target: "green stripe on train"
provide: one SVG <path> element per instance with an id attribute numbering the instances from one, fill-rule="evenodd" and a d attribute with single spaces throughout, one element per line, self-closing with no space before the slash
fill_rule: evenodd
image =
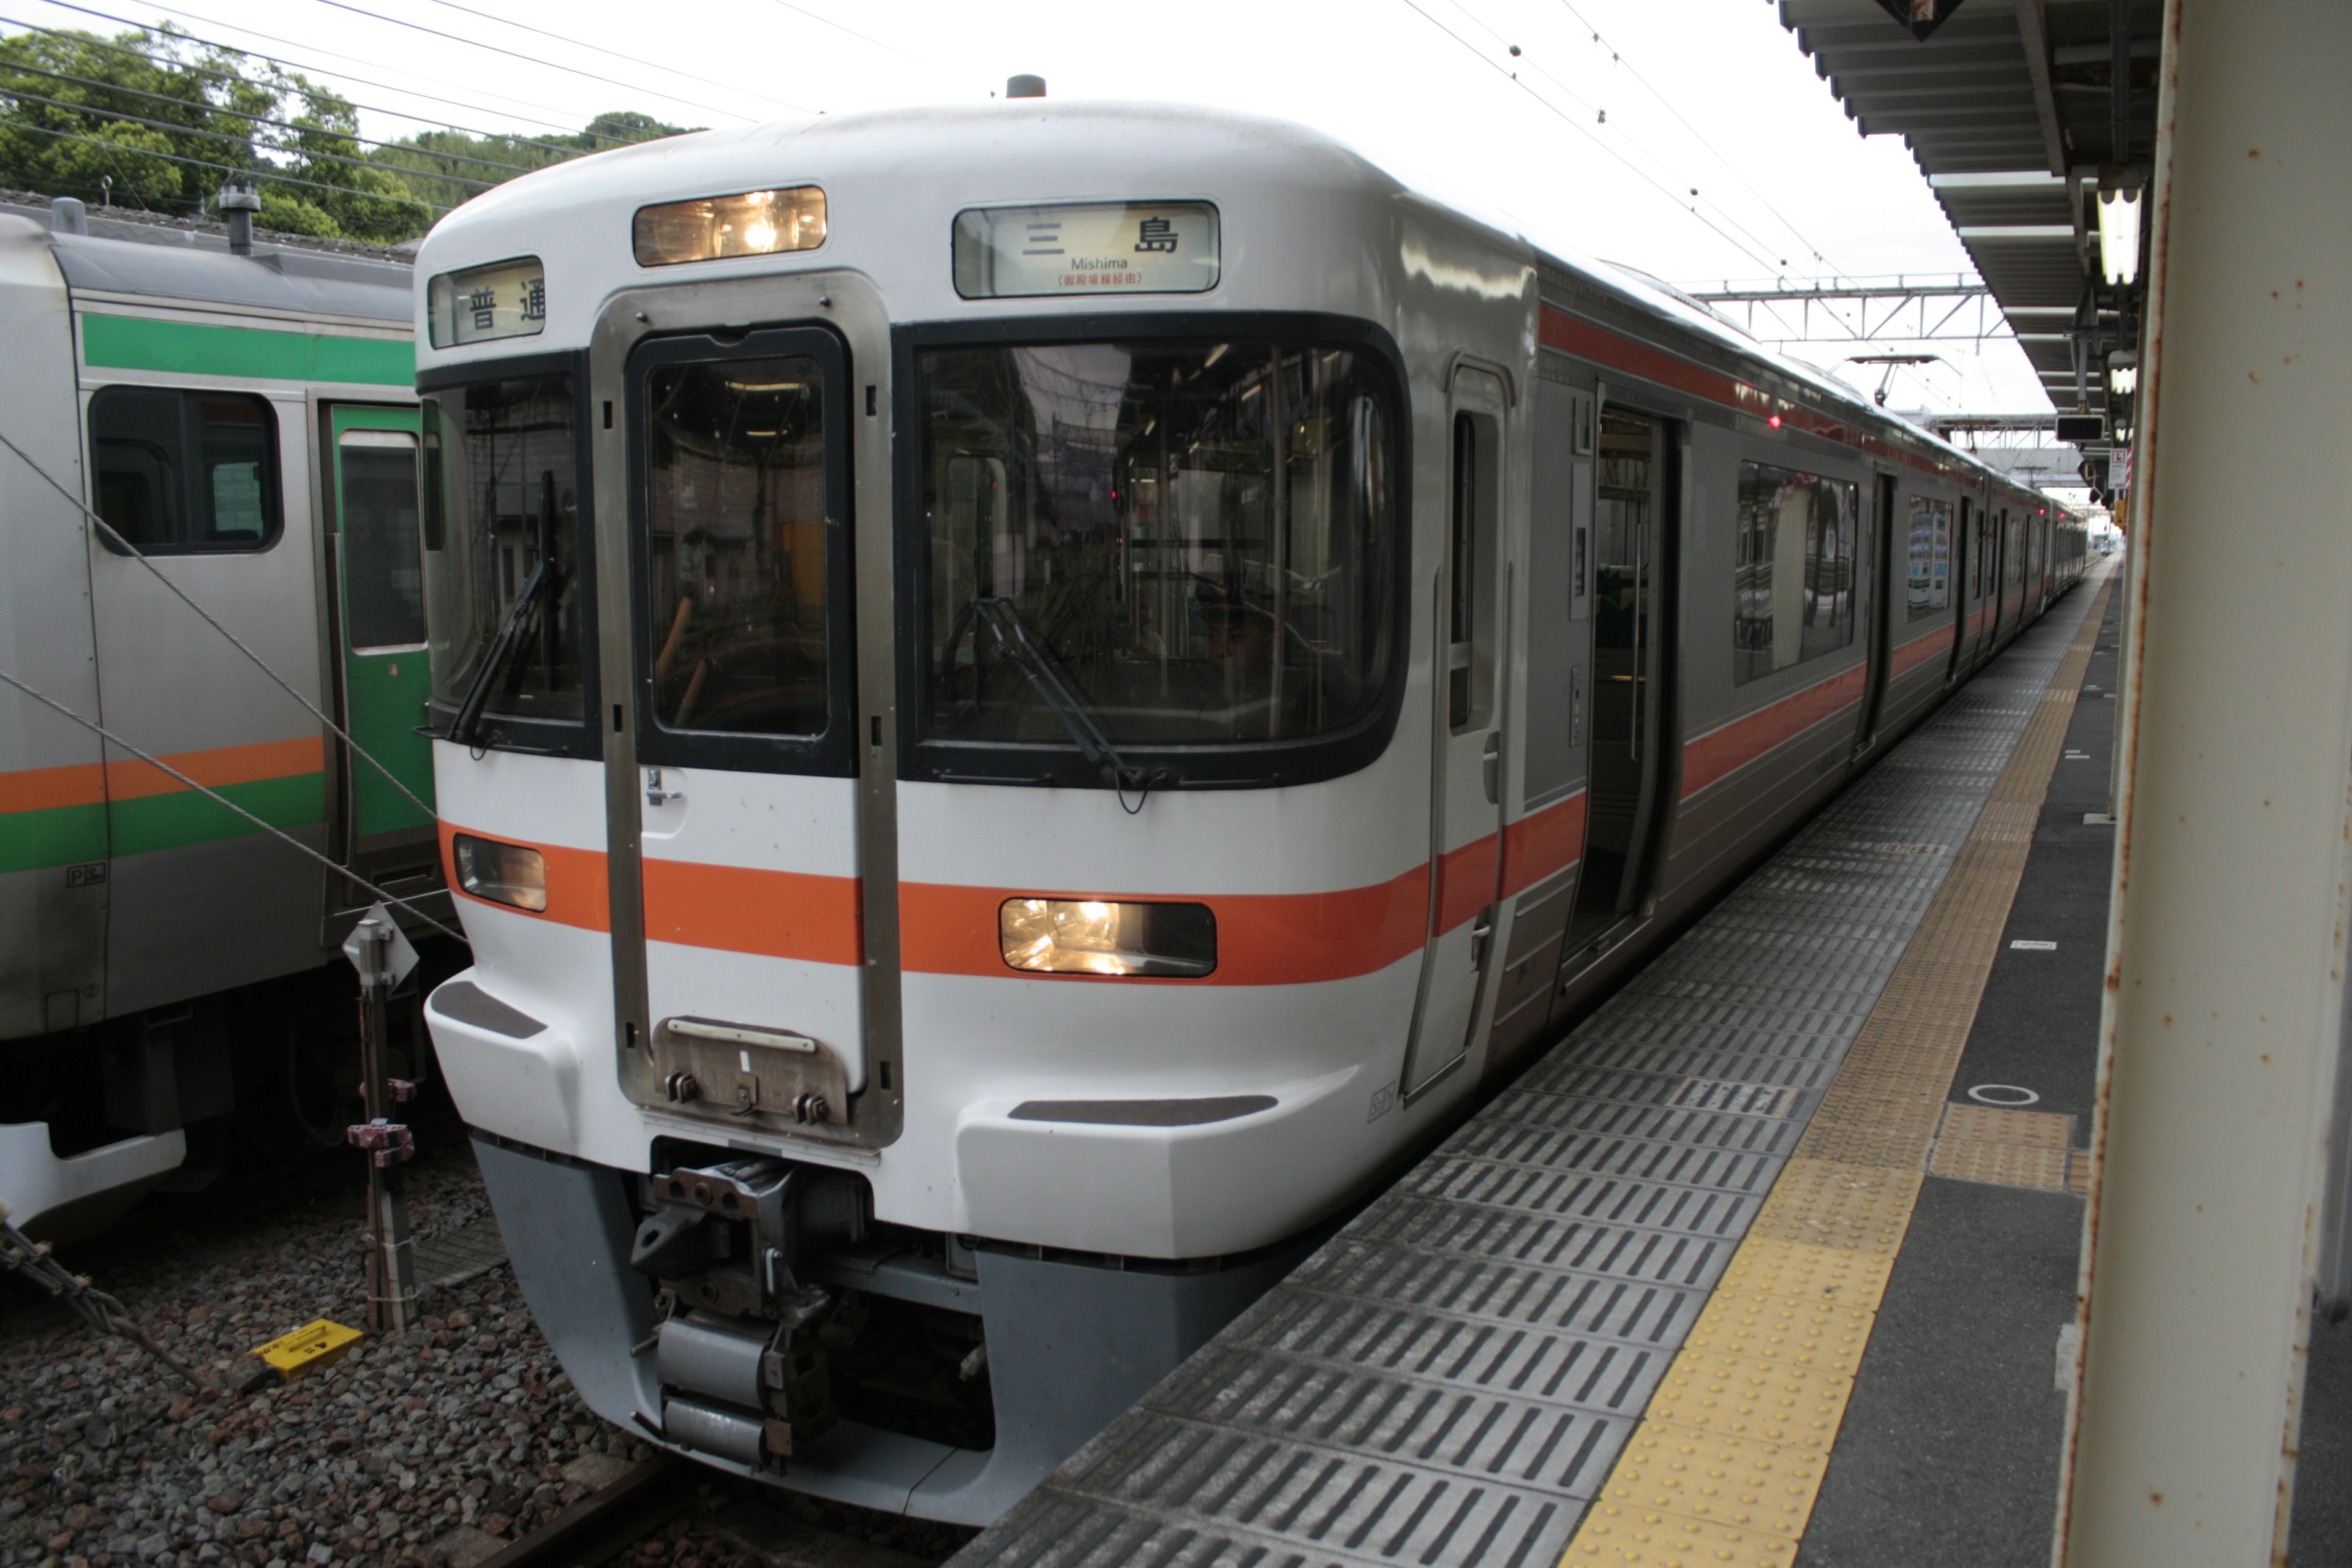
<path id="1" fill-rule="evenodd" d="M 200 324 L 87 313 L 81 317 L 84 361 L 89 366 L 278 380 L 412 386 L 416 370 L 411 342 Z"/>
<path id="2" fill-rule="evenodd" d="M 106 811 L 102 805 L 91 804 L 0 814 L 0 873 L 17 872 L 52 867 L 104 860 L 107 857 Z"/>
<path id="3" fill-rule="evenodd" d="M 0 814 L 0 874 L 109 859 L 110 812 L 111 818 L 111 855 L 116 858 L 258 834 L 261 830 L 205 795 L 187 791 L 128 799 L 108 806 L 96 804 Z M 312 773 L 221 786 L 217 793 L 276 827 L 291 829 L 318 825 L 326 820 L 324 773 Z"/>
<path id="4" fill-rule="evenodd" d="M 260 829 L 205 795 L 185 790 L 111 804 L 112 855 L 118 858 L 259 833 Z M 315 773 L 218 786 L 217 793 L 273 826 L 288 829 L 323 823 L 325 816 L 324 773 Z"/>

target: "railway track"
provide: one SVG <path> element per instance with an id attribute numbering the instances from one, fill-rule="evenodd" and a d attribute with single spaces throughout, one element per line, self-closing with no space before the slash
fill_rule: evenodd
<path id="1" fill-rule="evenodd" d="M 572 1504 L 548 1523 L 478 1563 L 471 1568 L 592 1568 L 638 1552 L 656 1536 L 669 1538 L 659 1556 L 761 1564 L 762 1568 L 922 1568 L 943 1562 L 975 1531 L 895 1519 L 866 1510 L 796 1499 L 797 1508 L 761 1485 L 721 1475 L 667 1454 L 637 1465 L 604 1487 Z M 876 1527 L 921 1538 L 912 1552 L 864 1538 Z M 803 1512 L 823 1512 L 825 1523 L 800 1517 Z"/>

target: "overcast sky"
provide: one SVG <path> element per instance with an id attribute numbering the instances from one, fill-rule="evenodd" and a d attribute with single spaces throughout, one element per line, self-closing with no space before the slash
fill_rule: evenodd
<path id="1" fill-rule="evenodd" d="M 1295 119 L 1336 133 L 1401 175 L 1563 247 L 1623 261 L 1685 285 L 1967 272 L 1968 261 L 1899 139 L 1862 139 L 1766 0 L 1196 0 L 1183 6 L 995 0 L 189 0 L 194 11 L 91 0 L 94 8 L 137 24 L 170 18 L 195 36 L 285 58 L 362 104 L 362 134 L 390 138 L 435 123 L 530 133 L 574 129 L 604 110 L 637 110 L 677 123 L 719 126 L 917 103 L 983 100 L 1015 71 L 1043 74 L 1054 97 L 1186 100 Z M 2047 405 L 2020 349 L 2007 342 L 1936 345 L 1946 363 L 1897 373 L 1890 404 L 1940 412 L 2035 411 Z M 116 30 L 114 23 L 44 0 L 18 0 L 8 14 L 34 25 Z M 1832 368 L 1853 348 L 1822 344 L 1791 350 Z M 1874 367 L 1844 372 L 1865 389 L 1878 384 Z"/>

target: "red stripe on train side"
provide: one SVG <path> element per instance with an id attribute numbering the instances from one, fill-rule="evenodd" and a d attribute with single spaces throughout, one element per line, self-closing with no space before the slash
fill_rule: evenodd
<path id="1" fill-rule="evenodd" d="M 1812 434 L 1858 450 L 1958 482 L 1969 482 L 1961 469 L 1884 439 L 1860 428 L 1662 349 L 1622 335 L 1546 304 L 1539 309 L 1538 333 L 1541 344 L 1761 419 L 1778 416 L 1785 426 Z"/>
<path id="2" fill-rule="evenodd" d="M 1935 658 L 1948 655 L 1953 645 L 1949 626 L 1939 626 L 1936 630 L 1895 648 L 1890 662 L 1890 677 L 1900 676 Z"/>
<path id="3" fill-rule="evenodd" d="M 1685 742 L 1683 798 L 1687 799 L 1733 772 L 1857 702 L 1865 688 L 1866 667 L 1857 666 L 1780 700 L 1763 709 Z"/>
<path id="4" fill-rule="evenodd" d="M 1584 841 L 1588 795 L 1580 790 L 1574 795 L 1507 826 L 1504 834 L 1502 887 L 1503 897 L 1513 897 L 1579 861 Z"/>

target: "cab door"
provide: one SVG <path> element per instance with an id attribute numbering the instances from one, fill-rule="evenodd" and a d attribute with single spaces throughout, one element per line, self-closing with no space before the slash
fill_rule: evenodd
<path id="1" fill-rule="evenodd" d="M 354 741 L 383 771 L 355 755 L 341 758 L 341 830 L 347 865 L 373 882 L 431 872 L 438 857 L 433 816 L 408 796 L 433 802 L 430 741 L 421 733 L 429 696 L 418 490 L 419 413 L 414 407 L 333 404 L 326 412 L 332 562 L 342 723 Z"/>
<path id="2" fill-rule="evenodd" d="M 646 339 L 628 357 L 625 376 L 630 520 L 626 565 L 632 649 L 631 787 L 639 794 L 637 921 L 615 921 L 615 940 L 640 950 L 615 957 L 645 976 L 644 1038 L 625 1040 L 625 1079 L 641 1100 L 739 1127 L 829 1138 L 847 1135 L 851 1096 L 865 1089 L 854 653 L 851 622 L 849 404 L 845 349 L 830 330 L 800 328 Z"/>
<path id="3" fill-rule="evenodd" d="M 1508 564 L 1503 557 L 1507 395 L 1498 376 L 1458 364 L 1452 377 L 1445 552 L 1432 594 L 1434 632 L 1429 903 L 1423 969 L 1402 1089 L 1409 1098 L 1464 1059 L 1496 971 L 1502 861 L 1504 713 L 1498 655 L 1507 645 Z"/>

